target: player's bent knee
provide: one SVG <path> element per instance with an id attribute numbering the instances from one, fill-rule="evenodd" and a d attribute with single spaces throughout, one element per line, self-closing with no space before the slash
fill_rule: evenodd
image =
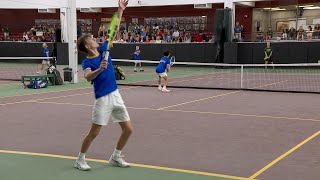
<path id="1" fill-rule="evenodd" d="M 93 139 L 97 137 L 99 133 L 99 131 L 90 131 L 89 135 L 88 133 L 88 138 Z"/>
<path id="2" fill-rule="evenodd" d="M 94 129 L 93 127 L 88 135 L 89 137 L 95 139 L 93 138 L 97 137 L 100 132 L 101 127 L 95 127 Z"/>
<path id="3" fill-rule="evenodd" d="M 94 139 L 96 137 L 97 137 L 100 131 L 96 130 L 98 131 L 94 131 L 92 135 Z"/>
<path id="4" fill-rule="evenodd" d="M 123 130 L 124 133 L 129 136 L 133 133 L 133 128 L 130 124 L 129 126 L 126 126 Z"/>
<path id="5" fill-rule="evenodd" d="M 128 127 L 124 130 L 127 135 L 131 135 L 133 132 L 133 128 L 132 127 Z"/>

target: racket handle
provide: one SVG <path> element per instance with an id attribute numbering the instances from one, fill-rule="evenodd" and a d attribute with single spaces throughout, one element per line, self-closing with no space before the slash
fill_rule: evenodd
<path id="1" fill-rule="evenodd" d="M 104 59 L 108 61 L 109 55 L 109 51 L 107 49 Z"/>

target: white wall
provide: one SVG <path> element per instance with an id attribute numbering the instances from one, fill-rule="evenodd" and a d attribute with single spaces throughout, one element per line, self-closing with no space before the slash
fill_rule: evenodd
<path id="1" fill-rule="evenodd" d="M 313 19 L 318 18 L 320 18 L 320 10 L 305 10 L 303 15 L 307 18 L 307 24 L 313 24 Z"/>
<path id="2" fill-rule="evenodd" d="M 257 30 L 257 22 L 260 22 L 260 26 L 264 29 L 261 29 L 265 32 L 266 32 L 269 26 L 269 13 L 265 11 L 257 10 L 253 10 L 252 21 L 253 25 L 252 23 L 252 32 L 256 32 Z"/>
<path id="3" fill-rule="evenodd" d="M 53 0 L 49 1 L 37 0 L 0 0 L 0 9 L 29 9 L 48 8 L 55 8 L 66 7 L 67 5 L 67 0 Z"/>
<path id="4" fill-rule="evenodd" d="M 267 30 L 270 25 L 273 31 L 277 30 L 276 29 L 277 22 L 282 21 L 288 21 L 291 19 L 296 19 L 296 16 L 295 11 L 272 11 L 271 14 L 271 22 L 270 20 L 270 16 L 269 12 L 258 10 L 253 10 L 253 32 L 257 31 L 256 30 L 256 23 L 257 21 L 261 21 L 262 22 L 262 26 L 264 31 L 268 31 Z M 302 18 L 306 18 L 306 25 L 310 25 L 313 24 L 313 19 L 320 18 L 320 10 L 305 10 L 303 14 Z"/>

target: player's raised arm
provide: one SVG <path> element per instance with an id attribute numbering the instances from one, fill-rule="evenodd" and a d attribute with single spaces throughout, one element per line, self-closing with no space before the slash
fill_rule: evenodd
<path id="1" fill-rule="evenodd" d="M 116 31 L 115 34 L 117 34 L 120 28 L 121 21 L 123 14 L 123 13 L 126 8 L 128 4 L 129 0 L 119 0 L 118 3 L 119 6 L 118 11 L 118 16 L 119 18 Z M 114 36 L 112 40 L 113 41 L 116 36 Z"/>

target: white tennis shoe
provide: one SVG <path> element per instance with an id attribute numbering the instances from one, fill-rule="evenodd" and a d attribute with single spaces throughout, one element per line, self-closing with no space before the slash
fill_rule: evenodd
<path id="1" fill-rule="evenodd" d="M 164 88 L 163 87 L 162 92 L 167 93 L 171 92 L 170 91 L 170 90 Z"/>
<path id="2" fill-rule="evenodd" d="M 129 163 L 125 162 L 125 159 L 124 161 L 123 156 L 119 156 L 111 155 L 110 160 L 109 158 L 109 163 L 112 165 L 125 168 L 125 167 L 129 167 Z"/>
<path id="3" fill-rule="evenodd" d="M 82 160 L 77 159 L 74 164 L 74 167 L 78 169 L 83 171 L 87 171 L 91 169 L 91 168 L 84 159 Z"/>

